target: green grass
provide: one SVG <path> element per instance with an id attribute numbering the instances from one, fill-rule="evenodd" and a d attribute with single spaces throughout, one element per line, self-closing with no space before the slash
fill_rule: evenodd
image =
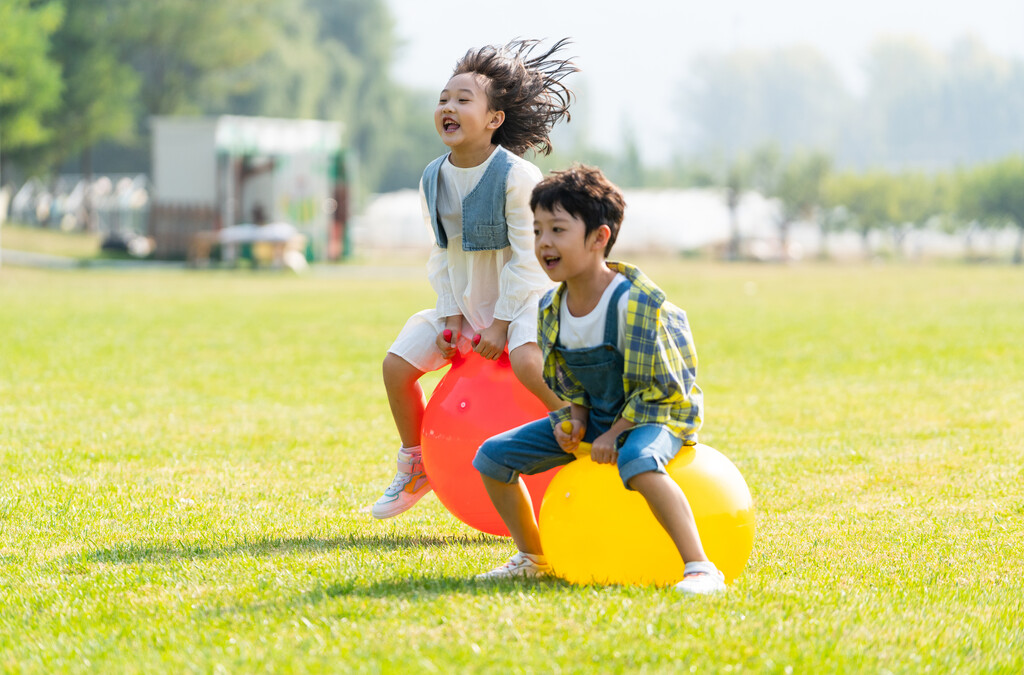
<path id="1" fill-rule="evenodd" d="M 726 596 L 691 599 L 658 588 L 574 587 L 557 582 L 481 586 L 468 580 L 511 554 L 510 541 L 478 534 L 450 516 L 433 496 L 401 518 L 379 524 L 361 510 L 390 479 L 395 438 L 378 372 L 382 355 L 408 315 L 433 301 L 421 268 L 350 267 L 306 277 L 241 273 L 0 270 L 0 671 L 11 672 L 644 672 L 1020 672 L 1024 667 L 1024 347 L 1024 270 L 1005 267 L 775 267 L 641 260 L 644 267 L 690 315 L 697 341 L 707 408 L 702 440 L 729 455 L 745 476 L 757 504 L 758 531 L 748 568 Z"/>
<path id="2" fill-rule="evenodd" d="M 82 233 L 67 233 L 57 230 L 6 223 L 0 230 L 0 244 L 7 249 L 84 259 L 97 257 L 100 253 L 100 236 L 96 234 Z"/>

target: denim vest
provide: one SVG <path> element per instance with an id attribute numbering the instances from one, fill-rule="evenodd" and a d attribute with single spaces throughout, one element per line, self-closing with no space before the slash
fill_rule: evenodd
<path id="1" fill-rule="evenodd" d="M 488 166 L 475 187 L 462 201 L 462 249 L 468 251 L 499 250 L 510 246 L 505 215 L 507 178 L 514 160 L 513 154 L 498 145 Z M 447 161 L 447 154 L 431 162 L 423 172 L 422 183 L 437 245 L 447 249 L 448 239 L 437 212 L 438 184 L 442 162 Z"/>

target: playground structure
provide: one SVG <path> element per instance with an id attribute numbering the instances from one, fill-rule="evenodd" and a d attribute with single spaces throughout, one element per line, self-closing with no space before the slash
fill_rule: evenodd
<path id="1" fill-rule="evenodd" d="M 298 248 L 308 261 L 330 261 L 342 258 L 350 251 L 346 228 L 348 217 L 348 178 L 341 141 L 342 125 L 336 122 L 232 116 L 196 118 L 152 117 L 152 168 L 153 190 L 149 227 L 157 258 L 187 258 L 198 265 L 206 262 L 215 246 L 233 252 L 271 240 L 279 250 Z M 280 242 L 278 234 L 291 226 L 296 235 Z M 269 225 L 275 236 L 262 236 Z"/>

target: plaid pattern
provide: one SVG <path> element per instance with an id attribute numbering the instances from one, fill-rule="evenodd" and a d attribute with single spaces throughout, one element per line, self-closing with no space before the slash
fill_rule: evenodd
<path id="1" fill-rule="evenodd" d="M 665 426 L 688 445 L 695 444 L 702 421 L 703 402 L 701 390 L 696 384 L 697 357 L 685 312 L 666 300 L 665 294 L 636 267 L 624 263 L 607 262 L 609 268 L 626 276 L 631 283 L 624 334 L 625 343 L 623 383 L 626 403 L 619 416 L 637 425 L 654 423 Z M 564 360 L 554 349 L 559 331 L 559 312 L 565 287 L 564 283 L 546 293 L 539 305 L 538 341 L 544 356 L 544 380 L 562 400 L 589 407 L 583 387 L 568 368 Z M 555 424 L 569 419 L 569 408 L 551 414 Z"/>

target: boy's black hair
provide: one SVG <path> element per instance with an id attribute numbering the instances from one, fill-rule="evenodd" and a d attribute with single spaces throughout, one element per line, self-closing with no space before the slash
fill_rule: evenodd
<path id="1" fill-rule="evenodd" d="M 550 58 L 569 43 L 569 38 L 563 38 L 537 57 L 531 55 L 541 40 L 514 40 L 503 46 L 487 46 L 467 52 L 455 66 L 452 76 L 467 73 L 476 73 L 488 78 L 487 94 L 490 110 L 505 112 L 505 120 L 492 136 L 493 142 L 520 156 L 532 148 L 536 153 L 546 155 L 551 152 L 550 130 L 561 118 L 570 121 L 568 108 L 574 98 L 574 93 L 561 82 L 568 74 L 579 71 L 570 60 Z"/>
<path id="2" fill-rule="evenodd" d="M 608 179 L 599 168 L 576 164 L 569 169 L 554 172 L 535 186 L 531 196 L 530 207 L 535 212 L 539 207 L 552 212 L 557 204 L 571 215 L 584 221 L 586 237 L 603 225 L 607 225 L 611 233 L 603 255 L 608 256 L 616 240 L 624 215 L 625 201 L 621 190 Z"/>

